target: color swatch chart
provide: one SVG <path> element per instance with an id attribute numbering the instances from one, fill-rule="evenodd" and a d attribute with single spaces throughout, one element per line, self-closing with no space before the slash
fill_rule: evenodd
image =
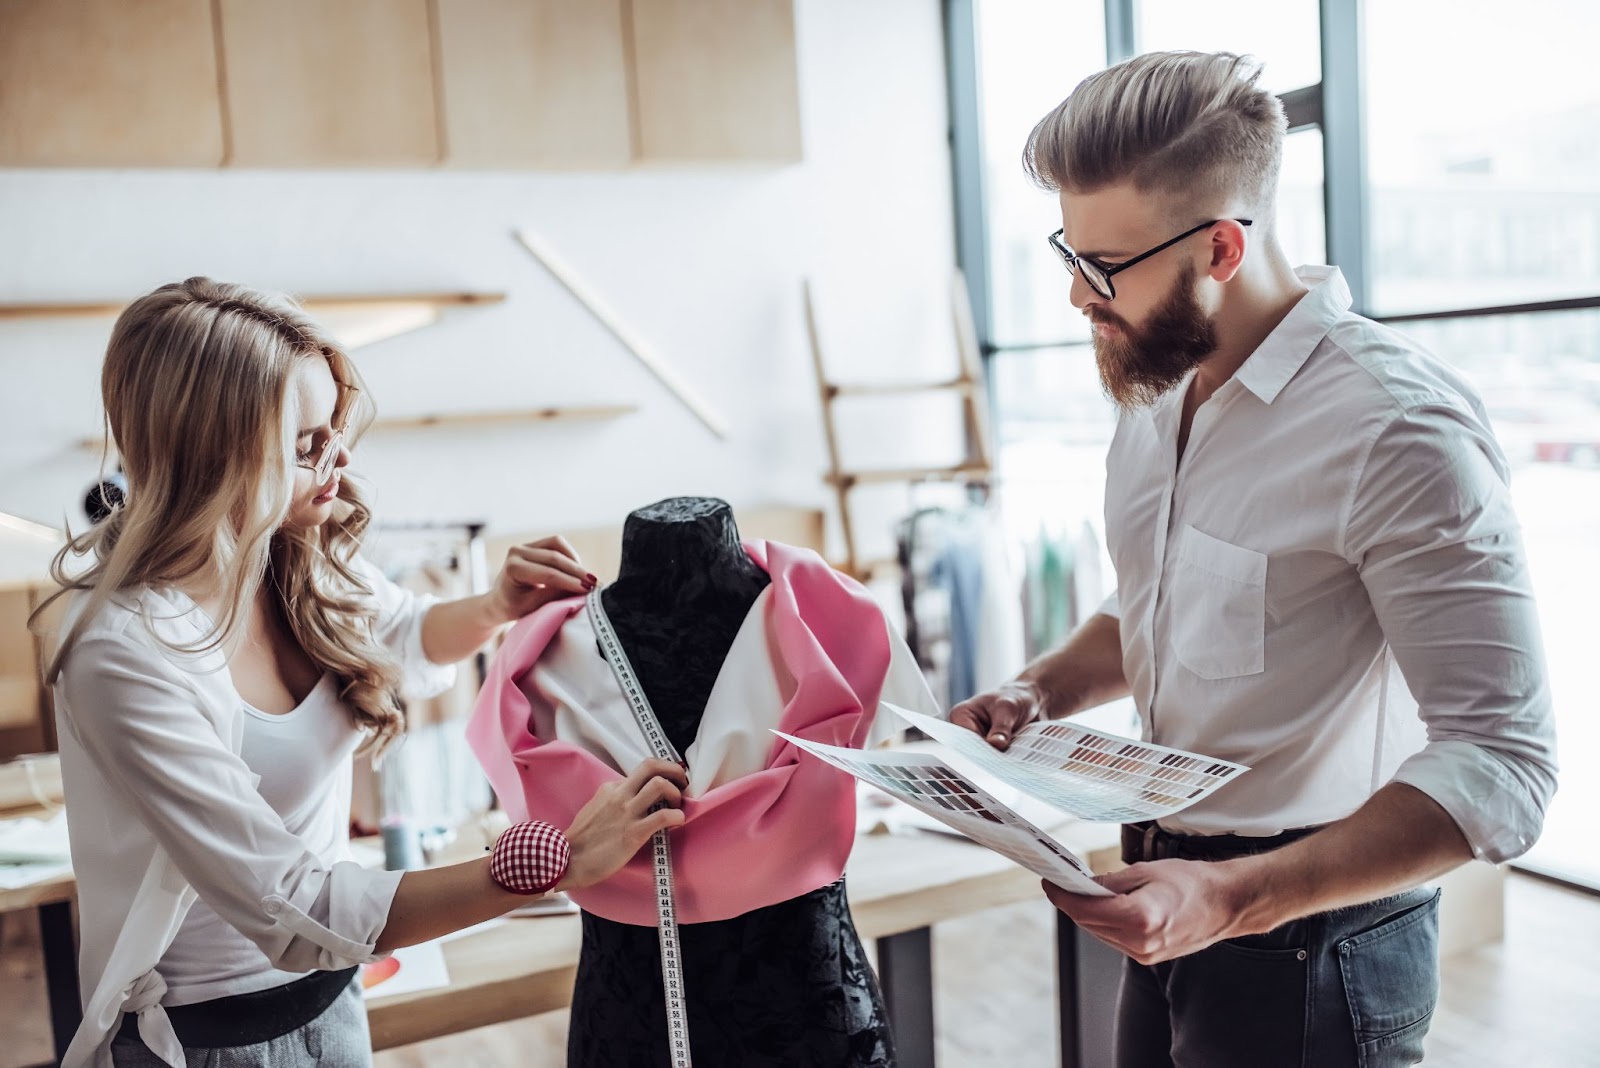
<path id="1" fill-rule="evenodd" d="M 1064 889 L 1081 894 L 1107 896 L 1111 893 L 1096 883 L 1084 862 L 1044 832 L 954 769 L 924 754 L 880 750 L 868 752 L 807 741 L 774 731 L 801 748 L 1010 859 Z"/>
<path id="2" fill-rule="evenodd" d="M 1018 733 L 1005 753 L 997 751 L 982 738 L 966 728 L 885 702 L 885 706 L 914 726 L 1004 782 L 1071 815 L 1085 820 L 1124 823 L 1155 819 L 1183 810 L 1249 769 L 1240 764 L 1139 741 L 1059 721 L 1035 722 Z"/>

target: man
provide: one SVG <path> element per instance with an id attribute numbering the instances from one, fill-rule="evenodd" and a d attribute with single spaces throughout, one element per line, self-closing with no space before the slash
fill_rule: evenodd
<path id="1" fill-rule="evenodd" d="M 1025 160 L 1037 182 L 1059 192 L 1063 227 L 1050 239 L 1072 274 L 1071 299 L 1093 321 L 1095 354 L 1105 387 L 1122 411 L 1107 461 L 1106 530 L 1119 592 L 1060 649 L 1038 659 L 1009 684 L 957 706 L 950 717 L 1002 747 L 1035 716 L 1062 717 L 1131 692 L 1149 740 L 1247 764 L 1253 769 L 1188 810 L 1154 824 L 1123 828 L 1125 868 L 1101 880 L 1119 896 L 1098 899 L 1046 888 L 1051 900 L 1084 929 L 1126 954 L 1117 1021 L 1118 1066 L 1384 1066 L 1417 1061 L 1437 993 L 1437 893 L 1423 884 L 1475 856 L 1502 862 L 1532 845 L 1555 787 L 1553 724 L 1536 614 L 1503 459 L 1477 395 L 1459 374 L 1400 335 L 1349 312 L 1350 296 L 1336 268 L 1291 269 L 1274 235 L 1275 192 L 1286 122 L 1276 97 L 1256 86 L 1259 69 L 1231 54 L 1163 53 L 1141 56 L 1089 78 L 1032 131 Z"/>

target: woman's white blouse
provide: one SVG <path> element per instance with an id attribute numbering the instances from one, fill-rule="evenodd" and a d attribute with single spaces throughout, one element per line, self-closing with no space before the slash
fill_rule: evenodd
<path id="1" fill-rule="evenodd" d="M 343 968 L 379 958 L 374 950 L 401 873 L 367 870 L 349 861 L 327 865 L 295 835 L 257 789 L 259 778 L 240 757 L 246 712 L 220 651 L 190 655 L 168 648 L 202 639 L 210 620 L 187 596 L 173 589 L 147 589 L 119 595 L 96 615 L 66 660 L 54 691 L 69 830 L 78 889 L 84 1019 L 62 1066 L 110 1065 L 109 1042 L 123 1012 L 138 1012 L 140 1032 L 148 1046 L 174 1066 L 183 1066 L 182 1052 L 161 1004 L 167 986 L 156 968 L 197 896 L 263 952 L 273 968 L 288 972 Z M 407 698 L 429 697 L 452 683 L 454 667 L 430 664 L 421 650 L 422 619 L 434 600 L 402 590 L 364 562 L 360 569 L 375 595 L 374 635 L 403 663 Z M 79 608 L 69 607 L 67 627 Z"/>

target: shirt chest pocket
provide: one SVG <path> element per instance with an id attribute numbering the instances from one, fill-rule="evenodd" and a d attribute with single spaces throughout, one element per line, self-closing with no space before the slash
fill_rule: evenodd
<path id="1" fill-rule="evenodd" d="M 1199 677 L 1214 680 L 1254 674 L 1264 670 L 1264 638 L 1267 555 L 1220 540 L 1186 524 L 1180 532 L 1169 576 L 1168 596 L 1173 651 L 1181 663 Z"/>

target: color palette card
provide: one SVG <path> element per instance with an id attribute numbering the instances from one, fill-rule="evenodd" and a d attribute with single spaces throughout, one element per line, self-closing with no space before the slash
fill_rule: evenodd
<path id="1" fill-rule="evenodd" d="M 1018 732 L 1007 751 L 998 752 L 977 734 L 961 726 L 884 702 L 883 706 L 997 779 L 1070 815 L 1089 821 L 1125 823 L 1156 819 L 1183 810 L 1249 769 L 1244 765 L 1094 730 L 1065 721 L 1037 721 Z"/>
<path id="2" fill-rule="evenodd" d="M 1087 865 L 1072 852 L 951 767 L 926 754 L 879 750 L 865 751 L 811 742 L 773 731 L 795 745 L 922 812 L 1072 893 L 1107 897 L 1111 893 L 1097 883 Z"/>

